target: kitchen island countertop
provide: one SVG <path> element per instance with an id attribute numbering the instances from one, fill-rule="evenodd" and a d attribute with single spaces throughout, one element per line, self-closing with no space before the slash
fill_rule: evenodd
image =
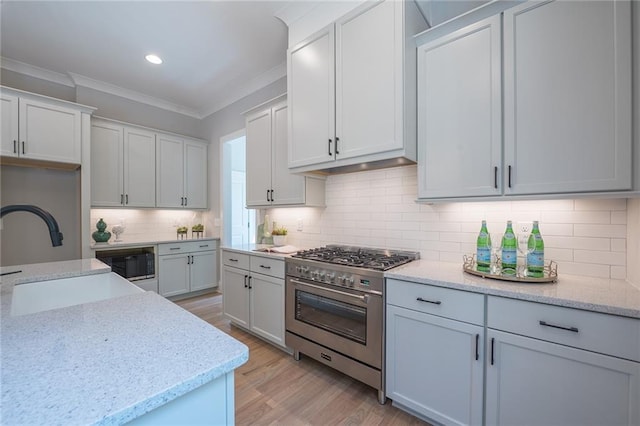
<path id="1" fill-rule="evenodd" d="M 540 284 L 522 283 L 489 279 L 465 273 L 461 264 L 423 260 L 417 260 L 384 273 L 385 277 L 473 292 L 536 302 L 635 318 L 640 318 L 640 287 L 624 280 L 607 279 L 563 274 L 559 270 L 557 282 Z"/>
<path id="2" fill-rule="evenodd" d="M 109 272 L 109 268 L 93 258 L 75 261 L 5 267 L 0 272 L 23 271 L 22 273 L 3 276 L 0 288 L 1 317 L 2 373 L 1 424 L 122 424 L 165 404 L 233 370 L 248 360 L 248 347 L 152 291 L 20 316 L 11 316 L 11 304 L 14 286 L 20 283 Z"/>

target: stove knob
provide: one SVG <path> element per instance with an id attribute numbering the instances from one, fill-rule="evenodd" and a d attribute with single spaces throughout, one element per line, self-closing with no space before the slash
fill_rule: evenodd
<path id="1" fill-rule="evenodd" d="M 346 281 L 347 281 L 349 286 L 353 287 L 354 285 L 354 278 L 352 277 L 348 277 L 347 279 L 346 277 Z"/>
<path id="2" fill-rule="evenodd" d="M 334 281 L 335 277 L 335 273 L 331 272 L 332 273 L 328 273 L 327 272 L 325 281 L 329 283 L 332 283 Z"/>
<path id="3" fill-rule="evenodd" d="M 319 273 L 319 277 L 320 281 L 324 281 L 325 279 L 325 273 L 326 272 L 322 271 Z"/>
<path id="4" fill-rule="evenodd" d="M 345 276 L 343 275 L 344 276 L 340 276 L 337 278 L 337 282 L 340 284 L 344 285 L 345 281 Z"/>
<path id="5" fill-rule="evenodd" d="M 319 272 L 317 271 L 312 271 L 311 273 L 311 277 L 313 280 L 317 280 L 319 276 Z"/>

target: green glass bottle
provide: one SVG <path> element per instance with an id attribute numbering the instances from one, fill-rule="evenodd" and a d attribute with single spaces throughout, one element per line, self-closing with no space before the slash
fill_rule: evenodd
<path id="1" fill-rule="evenodd" d="M 512 221 L 507 221 L 507 226 L 502 241 L 502 270 L 503 274 L 512 275 L 516 275 L 517 261 L 517 241 L 512 226 Z"/>
<path id="2" fill-rule="evenodd" d="M 480 232 L 477 238 L 477 251 L 476 255 L 477 265 L 477 270 L 481 272 L 489 272 L 491 264 L 491 243 L 490 236 L 488 232 L 485 219 L 484 221 L 483 219 Z"/>
<path id="3" fill-rule="evenodd" d="M 527 275 L 529 276 L 539 278 L 544 276 L 544 242 L 540 234 L 538 221 L 534 221 L 532 230 L 528 240 L 527 270 Z"/>

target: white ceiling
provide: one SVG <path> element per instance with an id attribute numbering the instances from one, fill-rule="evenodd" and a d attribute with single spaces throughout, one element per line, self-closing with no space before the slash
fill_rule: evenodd
<path id="1" fill-rule="evenodd" d="M 286 75 L 287 26 L 274 16 L 289 5 L 291 1 L 74 1 L 1 1 L 0 52 L 4 68 L 40 76 L 66 84 L 90 87 L 201 118 Z M 152 51 L 164 59 L 163 65 L 155 66 L 145 61 L 144 56 Z"/>

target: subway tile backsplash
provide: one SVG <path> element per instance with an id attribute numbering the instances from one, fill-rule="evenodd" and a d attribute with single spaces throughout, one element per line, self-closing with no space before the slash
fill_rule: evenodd
<path id="1" fill-rule="evenodd" d="M 538 220 L 545 243 L 546 257 L 557 261 L 559 273 L 564 273 L 605 278 L 625 279 L 627 268 L 627 199 L 595 199 L 479 202 L 422 204 L 415 203 L 417 191 L 417 166 L 406 166 L 397 168 L 328 176 L 326 184 L 326 208 L 281 208 L 269 210 L 270 218 L 289 229 L 288 243 L 302 247 L 312 247 L 334 243 L 421 251 L 421 258 L 461 263 L 463 254 L 474 252 L 476 239 L 481 220 L 486 219 L 490 232 L 503 233 L 508 219 L 514 222 Z M 296 231 L 300 219 L 303 226 L 303 231 Z"/>

